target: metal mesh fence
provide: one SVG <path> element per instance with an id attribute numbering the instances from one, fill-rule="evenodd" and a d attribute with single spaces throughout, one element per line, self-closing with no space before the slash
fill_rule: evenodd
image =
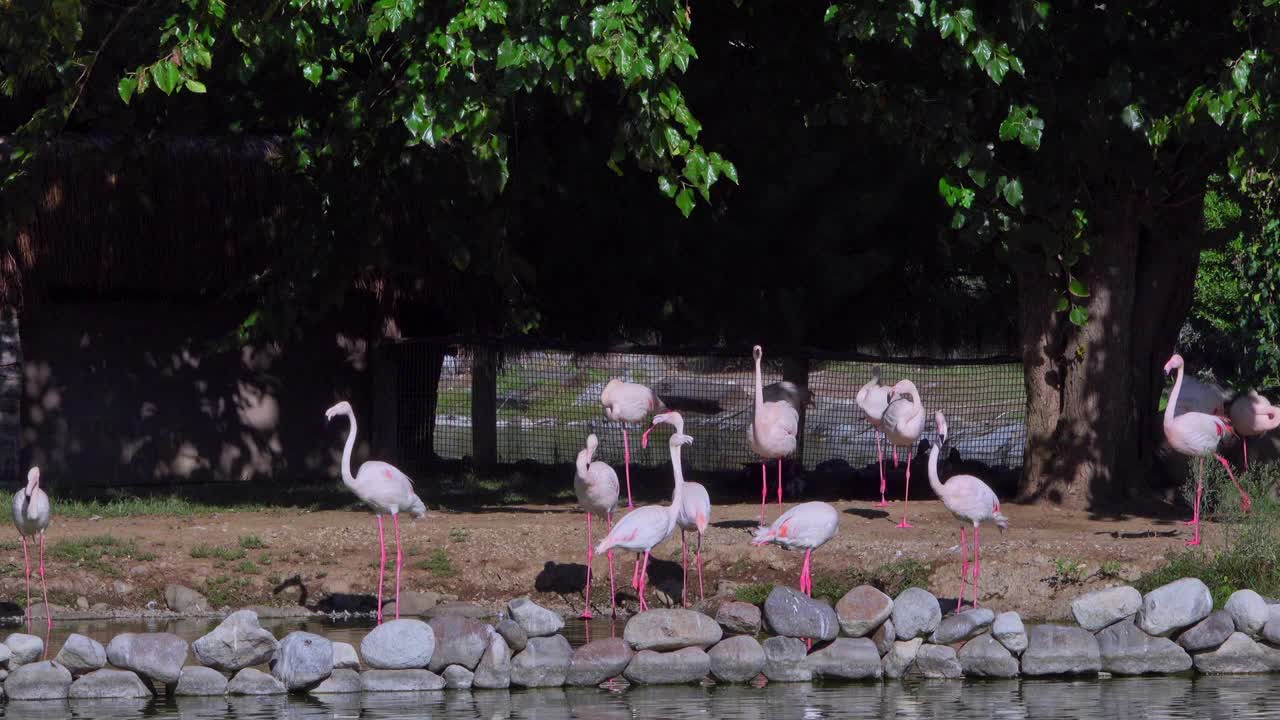
<path id="1" fill-rule="evenodd" d="M 580 352 L 552 349 L 517 349 L 506 345 L 496 377 L 496 461 L 503 464 L 529 461 L 548 464 L 571 463 L 591 432 L 601 439 L 597 459 L 620 464 L 624 452 L 620 426 L 606 419 L 599 399 L 606 382 L 615 377 L 650 386 L 669 408 L 680 410 L 695 443 L 683 451 L 688 463 L 704 471 L 736 470 L 759 462 L 746 441 L 753 414 L 754 377 L 751 357 L 714 351 L 675 354 L 648 350 L 632 352 Z M 950 360 L 847 357 L 823 354 L 809 359 L 808 399 L 801 451 L 794 459 L 810 469 L 836 459 L 857 467 L 876 461 L 876 436 L 854 400 L 860 387 L 870 379 L 873 366 L 880 366 L 883 385 L 910 378 L 917 385 L 928 416 L 926 437 L 934 437 L 933 411 L 942 410 L 948 419 L 950 444 L 966 459 L 1009 470 L 1021 467 L 1025 436 L 1025 392 L 1021 365 L 1010 357 Z M 474 345 L 434 341 L 403 341 L 399 346 L 399 449 L 403 457 L 459 459 L 473 455 L 472 401 Z M 665 442 L 640 449 L 641 427 L 628 427 L 633 465 L 657 466 L 668 460 Z M 767 398 L 772 384 L 781 381 L 782 358 L 767 354 L 762 367 Z M 427 401 L 436 370 L 434 428 L 426 429 Z"/>

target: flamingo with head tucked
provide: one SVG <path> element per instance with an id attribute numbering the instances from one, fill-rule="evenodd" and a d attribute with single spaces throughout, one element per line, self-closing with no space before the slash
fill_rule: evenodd
<path id="1" fill-rule="evenodd" d="M 749 443 L 754 452 L 765 461 L 776 458 L 778 467 L 777 498 L 780 506 L 783 501 L 782 458 L 796 451 L 799 415 L 795 407 L 784 400 L 765 402 L 761 369 L 762 347 L 756 344 L 753 348 L 754 370 L 754 417 L 749 430 Z M 763 524 L 767 499 L 767 462 L 762 462 L 762 489 L 761 524 Z"/>
<path id="2" fill-rule="evenodd" d="M 872 376 L 869 382 L 860 388 L 856 396 L 855 401 L 867 418 L 876 435 L 877 451 L 880 480 L 880 488 L 881 500 L 877 505 L 883 507 L 889 504 L 885 498 L 886 484 L 882 446 L 884 435 L 882 428 L 883 415 L 889 404 L 889 398 L 892 388 L 880 384 L 880 367 L 872 368 Z"/>
<path id="3" fill-rule="evenodd" d="M 624 468 L 628 497 L 628 508 L 634 508 L 631 490 L 629 466 L 630 462 L 629 443 L 626 426 L 628 422 L 637 423 L 642 421 L 661 404 L 655 393 L 648 387 L 614 378 L 607 383 L 601 395 L 601 400 L 607 419 L 620 423 L 624 444 Z"/>
<path id="4" fill-rule="evenodd" d="M 904 514 L 898 528 L 911 528 L 907 515 L 909 500 L 909 488 L 912 458 L 915 446 L 919 441 L 923 433 L 925 425 L 925 412 L 919 391 L 911 380 L 901 380 L 890 389 L 889 402 L 882 416 L 882 426 L 890 444 L 895 447 L 904 446 L 908 448 L 906 464 L 906 488 L 904 492 Z"/>
<path id="5" fill-rule="evenodd" d="M 12 507 L 14 523 L 21 537 L 23 547 L 27 593 L 26 614 L 27 630 L 31 630 L 31 568 L 28 549 L 28 538 L 34 536 L 38 538 L 39 550 L 39 573 L 44 600 L 47 630 L 52 628 L 52 620 L 48 602 L 44 560 L 45 533 L 51 522 L 51 508 L 48 496 L 39 486 L 40 480 L 40 471 L 38 467 L 32 467 L 28 473 L 26 486 L 14 494 Z"/>
<path id="6" fill-rule="evenodd" d="M 616 510 L 619 500 L 619 482 L 615 471 L 607 463 L 592 460 L 598 445 L 598 437 L 591 433 L 587 438 L 585 448 L 578 453 L 576 460 L 576 470 L 574 489 L 578 502 L 587 516 L 587 572 L 583 619 L 591 619 L 590 593 L 593 559 L 592 516 L 597 515 L 606 520 L 608 528 L 612 529 L 612 513 Z M 616 616 L 616 596 L 613 555 L 612 550 L 608 554 L 611 607 L 611 614 Z"/>
<path id="7" fill-rule="evenodd" d="M 811 552 L 834 537 L 838 532 L 839 515 L 834 507 L 825 502 L 813 501 L 797 505 L 777 518 L 771 526 L 759 526 L 752 540 L 752 545 L 775 544 L 789 550 L 803 548 L 805 552 L 799 583 L 801 591 L 812 597 Z"/>
<path id="8" fill-rule="evenodd" d="M 1245 470 L 1249 469 L 1247 449 L 1247 437 L 1258 437 L 1280 426 L 1280 407 L 1273 405 L 1270 401 L 1252 390 L 1234 399 L 1230 406 L 1230 416 L 1233 429 L 1242 439 Z"/>
<path id="9" fill-rule="evenodd" d="M 682 606 L 688 606 L 688 567 L 686 537 L 687 531 L 695 531 L 698 535 L 696 558 L 698 569 L 699 591 L 699 601 L 704 599 L 702 544 L 708 526 L 712 508 L 709 496 L 704 486 L 698 483 L 685 481 L 683 485 L 683 494 L 678 510 L 676 525 L 681 531 L 683 577 L 682 584 Z M 653 425 L 642 435 L 642 447 L 647 447 L 647 438 L 650 431 L 660 423 L 667 423 L 673 425 L 677 434 L 684 434 L 683 421 L 681 414 L 673 411 L 653 417 Z"/>

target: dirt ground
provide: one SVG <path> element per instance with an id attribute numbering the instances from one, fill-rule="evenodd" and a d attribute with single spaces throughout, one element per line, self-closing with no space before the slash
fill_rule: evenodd
<path id="1" fill-rule="evenodd" d="M 49 532 L 47 566 L 51 600 L 56 606 L 83 609 L 141 608 L 154 601 L 163 608 L 166 583 L 181 583 L 205 593 L 217 604 L 304 605 L 325 610 L 372 609 L 377 577 L 377 525 L 372 515 L 357 512 L 273 510 L 188 517 L 149 517 L 133 519 L 56 519 Z M 426 519 L 401 522 L 406 552 L 404 589 L 438 592 L 496 607 L 513 597 L 529 594 L 540 603 L 566 611 L 581 612 L 586 545 L 584 516 L 569 504 L 516 506 L 465 512 L 432 509 Z M 1098 519 L 1082 512 L 1005 503 L 1011 526 L 1003 536 L 992 525 L 983 528 L 981 602 L 998 610 L 1014 609 L 1033 619 L 1057 619 L 1068 615 L 1070 600 L 1087 590 L 1132 580 L 1182 549 L 1191 531 L 1176 518 L 1123 515 Z M 958 522 L 935 500 L 910 503 L 911 530 L 894 527 L 902 513 L 901 501 L 882 509 L 869 502 L 838 502 L 842 523 L 837 537 L 814 553 L 814 576 L 838 575 L 850 568 L 872 569 L 886 562 L 911 558 L 930 566 L 929 589 L 943 599 L 956 597 L 960 565 Z M 754 548 L 748 543 L 760 506 L 740 504 L 716 507 L 704 544 L 705 592 L 710 596 L 721 583 L 796 582 L 802 557 L 773 546 Z M 678 594 L 681 550 L 678 535 L 657 550 L 650 572 L 651 585 Z M 22 600 L 22 546 L 8 541 L 0 547 L 0 600 Z M 592 598 L 597 613 L 608 611 L 606 558 L 596 558 Z M 634 596 L 629 588 L 633 557 L 617 557 L 616 570 L 624 608 L 634 609 Z M 388 593 L 394 586 L 394 528 L 388 520 Z M 1219 533 L 1206 522 L 1204 552 L 1210 551 Z M 778 506 L 770 504 L 768 519 L 778 516 Z M 113 537 L 115 545 L 102 545 L 101 536 Z M 597 542 L 604 529 L 595 523 Z"/>

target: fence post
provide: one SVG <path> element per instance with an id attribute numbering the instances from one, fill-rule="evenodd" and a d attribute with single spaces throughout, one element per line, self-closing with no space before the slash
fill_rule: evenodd
<path id="1" fill-rule="evenodd" d="M 486 343 L 474 345 L 473 352 L 471 394 L 472 454 L 474 464 L 481 468 L 493 466 L 497 461 L 497 391 L 496 387 L 497 371 L 496 346 Z"/>
<path id="2" fill-rule="evenodd" d="M 797 444 L 795 456 L 802 471 L 805 467 L 804 448 L 805 430 L 807 410 L 808 382 L 810 367 L 810 360 L 807 355 L 786 355 L 783 359 L 782 375 L 784 380 L 793 383 L 804 391 L 802 394 L 807 401 L 802 402 L 798 410 L 799 419 L 797 431 Z"/>

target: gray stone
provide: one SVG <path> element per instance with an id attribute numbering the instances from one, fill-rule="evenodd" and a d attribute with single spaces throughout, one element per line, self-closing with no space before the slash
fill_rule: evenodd
<path id="1" fill-rule="evenodd" d="M 1189 651 L 1195 652 L 1215 649 L 1227 640 L 1237 629 L 1230 613 L 1224 610 L 1220 610 L 1212 613 L 1202 621 L 1181 633 L 1176 643 Z"/>
<path id="2" fill-rule="evenodd" d="M 1040 676 L 1045 675 L 1096 674 L 1101 668 L 1101 658 L 1097 639 L 1084 628 L 1055 625 L 1038 625 L 1032 627 L 1028 635 L 1028 647 L 1021 657 L 1021 670 L 1024 675 Z"/>
<path id="3" fill-rule="evenodd" d="M 168 584 L 164 590 L 166 604 L 172 611 L 183 614 L 208 612 L 210 608 L 207 600 L 203 595 L 192 589 L 178 584 Z"/>
<path id="4" fill-rule="evenodd" d="M 113 637 L 106 649 L 108 661 L 117 668 L 131 670 L 143 677 L 167 685 L 173 684 L 178 681 L 188 653 L 188 642 L 170 633 L 124 633 Z"/>
<path id="5" fill-rule="evenodd" d="M 870 636 L 872 640 L 881 656 L 883 656 L 890 652 L 896 639 L 896 630 L 891 619 L 886 619 L 883 624 L 874 631 Z"/>
<path id="6" fill-rule="evenodd" d="M 1268 607 L 1269 616 L 1262 630 L 1262 637 L 1267 641 L 1274 644 L 1280 644 L 1280 605 L 1272 605 Z"/>
<path id="7" fill-rule="evenodd" d="M 499 622 L 496 627 L 496 631 L 502 636 L 511 650 L 517 652 L 524 649 L 527 643 L 528 636 L 522 627 L 512 619 L 508 618 Z"/>
<path id="8" fill-rule="evenodd" d="M 659 609 L 643 612 L 630 618 L 625 626 L 623 637 L 635 650 L 647 650 L 664 651 L 680 649 L 686 647 L 709 647 L 722 639 L 723 631 L 713 619 L 695 611 L 679 609 Z"/>
<path id="9" fill-rule="evenodd" d="M 434 632 L 436 645 L 428 667 L 432 672 L 439 673 L 450 665 L 461 665 L 470 670 L 475 669 L 487 647 L 491 630 L 489 626 L 477 620 L 458 616 L 445 616 L 431 619 L 428 624 Z"/>
<path id="10" fill-rule="evenodd" d="M 439 593 L 433 592 L 402 591 L 400 595 L 400 601 L 399 617 L 416 617 L 426 615 L 438 606 L 442 598 Z M 396 617 L 396 600 L 391 597 L 384 606 L 384 616 Z"/>
<path id="11" fill-rule="evenodd" d="M 808 650 L 805 642 L 797 638 L 774 636 L 766 639 L 762 644 L 765 654 L 764 674 L 770 682 L 806 682 L 812 680 L 812 673 L 804 661 Z"/>
<path id="12" fill-rule="evenodd" d="M 235 674 L 227 685 L 226 692 L 230 695 L 272 695 L 285 694 L 288 690 L 277 678 L 254 668 L 244 668 Z"/>
<path id="13" fill-rule="evenodd" d="M 1209 674 L 1262 673 L 1280 669 L 1280 658 L 1277 658 L 1278 651 L 1266 647 L 1256 642 L 1243 633 L 1235 632 L 1216 650 L 1193 655 L 1194 666 L 1199 672 Z"/>
<path id="14" fill-rule="evenodd" d="M 566 679 L 567 684 L 575 686 L 596 686 L 612 678 L 620 676 L 630 662 L 634 654 L 629 644 L 623 638 L 607 638 L 588 643 L 578 648 L 572 655 L 570 666 Z"/>
<path id="15" fill-rule="evenodd" d="M 529 688 L 562 686 L 565 682 L 571 661 L 572 649 L 567 639 L 560 634 L 549 637 L 536 636 L 530 637 L 525 649 L 514 656 L 511 662 L 510 684 Z"/>
<path id="16" fill-rule="evenodd" d="M 1097 638 L 1103 671 L 1119 675 L 1138 675 L 1146 673 L 1174 673 L 1183 672 L 1192 668 L 1192 660 L 1185 650 L 1168 638 L 1148 636 L 1131 619 L 1111 625 L 1097 634 Z"/>
<path id="17" fill-rule="evenodd" d="M 34 662 L 42 656 L 44 649 L 43 639 L 34 635 L 15 633 L 6 637 L 4 644 L 12 653 L 10 663 L 14 665 L 20 665 Z"/>
<path id="18" fill-rule="evenodd" d="M 941 621 L 941 609 L 936 597 L 927 591 L 920 588 L 909 588 L 899 595 L 894 601 L 891 615 L 898 640 L 908 640 L 929 635 L 936 630 Z"/>
<path id="19" fill-rule="evenodd" d="M 925 644 L 918 650 L 915 659 L 915 670 L 926 678 L 937 679 L 955 679 L 963 677 L 963 671 L 954 648 L 947 645 Z"/>
<path id="20" fill-rule="evenodd" d="M 1253 637 L 1259 637 L 1270 615 L 1266 601 L 1257 592 L 1247 589 L 1235 591 L 1226 602 L 1223 609 L 1230 615 L 1237 630 Z"/>
<path id="21" fill-rule="evenodd" d="M 251 610 L 241 610 L 231 614 L 209 633 L 194 641 L 192 648 L 197 659 L 206 666 L 232 673 L 244 668 L 262 664 L 268 661 L 278 648 L 278 643 L 271 632 L 261 627 L 257 614 Z"/>
<path id="22" fill-rule="evenodd" d="M 475 603 L 455 601 L 441 603 L 425 613 L 424 617 L 429 619 L 449 615 L 457 615 L 477 619 L 483 619 L 493 616 L 491 610 Z"/>
<path id="23" fill-rule="evenodd" d="M 72 681 L 71 673 L 66 668 L 51 661 L 42 661 L 23 665 L 12 671 L 4 681 L 5 696 L 10 700 L 46 700 L 67 698 Z"/>
<path id="24" fill-rule="evenodd" d="M 450 665 L 444 669 L 442 676 L 448 689 L 470 689 L 473 683 L 474 673 L 469 669 L 461 665 Z"/>
<path id="25" fill-rule="evenodd" d="M 303 690 L 317 685 L 330 675 L 333 669 L 333 653 L 332 642 L 326 638 L 315 634 L 302 631 L 294 631 L 285 636 L 279 643 L 279 649 L 271 664 L 272 675 L 281 681 L 289 691 Z"/>
<path id="26" fill-rule="evenodd" d="M 932 644 L 947 645 L 972 638 L 988 630 L 994 621 L 995 614 L 992 610 L 985 608 L 979 608 L 957 613 L 942 620 L 930 638 Z"/>
<path id="27" fill-rule="evenodd" d="M 793 588 L 776 584 L 765 601 L 763 615 L 768 626 L 775 634 L 788 637 L 812 639 L 818 641 L 826 641 L 834 639 L 840 631 L 839 621 L 835 611 L 831 606 L 813 599 Z"/>
<path id="28" fill-rule="evenodd" d="M 1019 672 L 1019 662 L 1005 646 L 998 641 L 989 633 L 984 633 L 964 644 L 957 655 L 964 676 L 1008 678 L 1017 676 Z"/>
<path id="29" fill-rule="evenodd" d="M 1206 585 L 1198 578 L 1184 578 L 1152 590 L 1145 596 L 1138 617 L 1138 627 L 1151 636 L 1169 636 L 1177 631 L 1195 624 L 1209 615 L 1213 607 L 1212 595 Z"/>
<path id="30" fill-rule="evenodd" d="M 1088 593 L 1076 598 L 1071 605 L 1072 612 L 1078 625 L 1094 633 L 1112 624 L 1135 615 L 1142 606 L 1142 595 L 1134 588 L 1127 586 L 1107 588 Z"/>
<path id="31" fill-rule="evenodd" d="M 67 637 L 62 648 L 55 657 L 54 661 L 68 669 L 75 676 L 83 675 L 105 667 L 107 660 L 105 648 L 102 644 L 93 639 L 80 634 L 73 633 Z"/>
<path id="32" fill-rule="evenodd" d="M 375 669 L 412 669 L 425 668 L 429 663 L 435 648 L 435 635 L 431 627 L 421 620 L 403 618 L 383 623 L 367 634 L 360 643 L 360 654 L 368 666 Z"/>
<path id="33" fill-rule="evenodd" d="M 0 665 L 9 666 L 10 662 L 13 657 L 13 651 L 6 645 L 0 642 Z M 13 667 L 20 665 L 20 663 L 13 663 Z"/>
<path id="34" fill-rule="evenodd" d="M 473 687 L 488 689 L 504 689 L 509 687 L 512 667 L 511 652 L 506 642 L 501 635 L 495 633 L 490 637 L 488 646 L 486 650 L 474 672 Z"/>
<path id="35" fill-rule="evenodd" d="M 220 696 L 226 694 L 228 683 L 227 677 L 217 670 L 202 666 L 186 666 L 182 670 L 174 692 L 175 696 Z"/>
<path id="36" fill-rule="evenodd" d="M 874 643 L 868 637 L 850 638 L 841 637 L 822 648 L 813 652 L 806 657 L 805 662 L 813 678 L 857 679 L 880 678 L 883 672 L 880 655 Z"/>
<path id="37" fill-rule="evenodd" d="M 1005 612 L 998 614 L 992 626 L 992 636 L 1015 656 L 1019 656 L 1027 649 L 1028 639 L 1024 625 L 1018 613 L 1014 612 Z"/>
<path id="38" fill-rule="evenodd" d="M 908 641 L 896 641 L 890 651 L 883 657 L 882 664 L 884 676 L 890 678 L 900 678 L 906 675 L 911 669 L 920 648 L 924 642 L 923 638 L 916 638 Z"/>
<path id="39" fill-rule="evenodd" d="M 726 635 L 740 634 L 753 636 L 759 633 L 761 622 L 761 609 L 755 605 L 739 601 L 730 601 L 720 605 L 715 615 L 715 619 Z"/>
<path id="40" fill-rule="evenodd" d="M 842 632 L 849 637 L 864 637 L 882 625 L 891 615 L 893 608 L 893 599 L 870 585 L 862 585 L 852 589 L 836 603 L 835 608 Z"/>
<path id="41" fill-rule="evenodd" d="M 313 695 L 344 694 L 360 693 L 363 689 L 360 674 L 355 670 L 347 668 L 336 668 L 331 675 L 318 685 L 308 692 Z"/>
<path id="42" fill-rule="evenodd" d="M 99 669 L 84 675 L 73 682 L 68 690 L 68 698 L 96 699 L 119 698 L 150 698 L 153 694 L 151 690 L 133 671 L 109 669 Z"/>
<path id="43" fill-rule="evenodd" d="M 760 643 L 752 635 L 736 635 L 725 639 L 715 645 L 708 653 L 710 660 L 710 672 L 717 681 L 727 683 L 752 681 L 763 671 L 766 659 L 765 652 Z"/>
<path id="44" fill-rule="evenodd" d="M 711 661 L 707 653 L 697 647 L 687 647 L 671 652 L 657 652 L 650 650 L 638 651 L 622 674 L 628 681 L 639 684 L 686 684 L 700 682 L 709 673 Z"/>
<path id="45" fill-rule="evenodd" d="M 443 678 L 425 669 L 392 669 L 390 670 L 369 670 L 361 673 L 361 683 L 363 692 L 411 692 L 443 690 L 446 686 Z"/>
<path id="46" fill-rule="evenodd" d="M 334 666 L 335 669 L 347 669 L 359 671 L 360 667 L 360 661 L 357 653 L 355 649 L 351 644 L 343 642 L 333 642 Z"/>
<path id="47" fill-rule="evenodd" d="M 518 598 L 510 601 L 507 606 L 509 614 L 524 630 L 529 638 L 552 636 L 559 632 L 564 626 L 564 620 L 559 614 L 542 607 L 528 598 Z"/>

